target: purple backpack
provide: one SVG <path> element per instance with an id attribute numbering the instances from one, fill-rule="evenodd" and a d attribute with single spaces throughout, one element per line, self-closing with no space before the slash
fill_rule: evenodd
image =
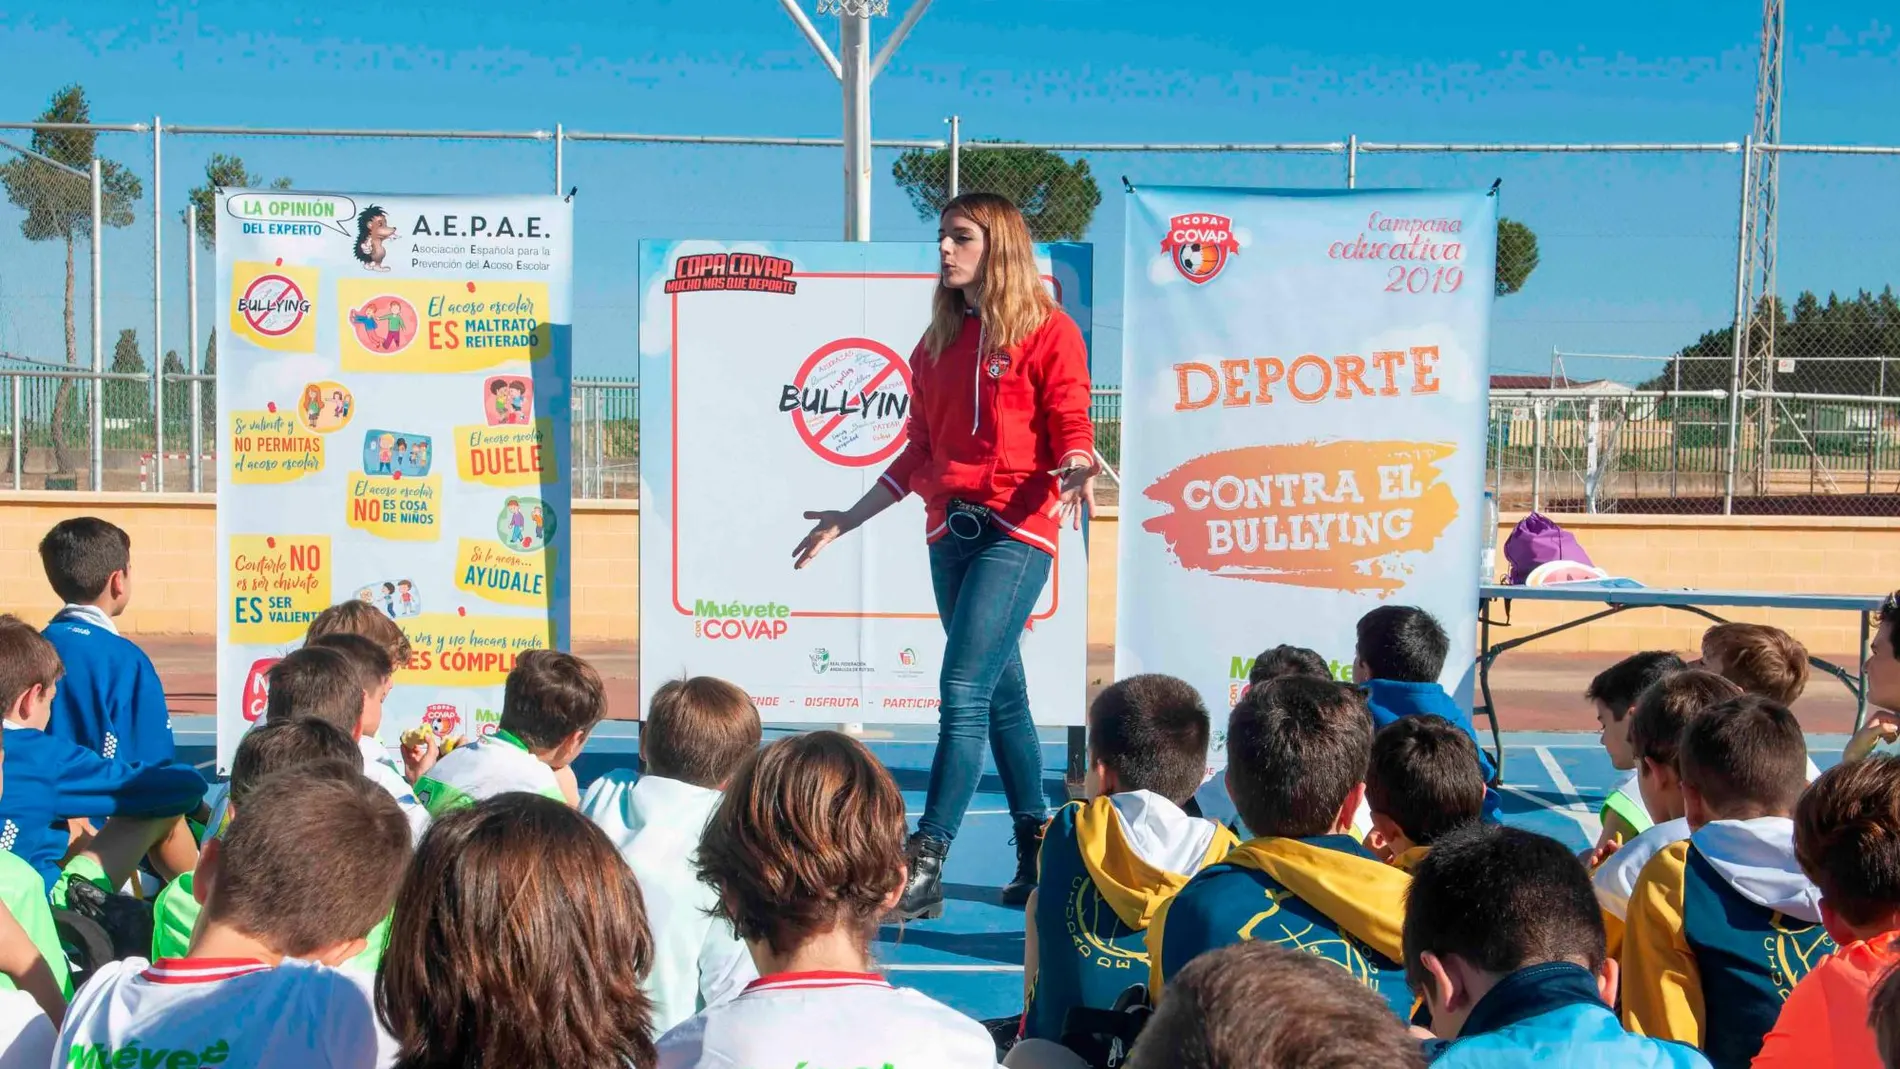
<path id="1" fill-rule="evenodd" d="M 1567 561 L 1582 564 L 1594 564 L 1572 534 L 1540 513 L 1533 511 L 1517 524 L 1505 541 L 1503 553 L 1511 569 L 1505 583 L 1521 586 L 1531 572 L 1543 564 L 1555 561 Z"/>

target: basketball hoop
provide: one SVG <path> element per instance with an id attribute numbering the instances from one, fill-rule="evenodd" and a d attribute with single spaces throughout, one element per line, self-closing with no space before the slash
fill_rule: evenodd
<path id="1" fill-rule="evenodd" d="M 834 13 L 854 17 L 888 16 L 889 0 L 817 0 L 817 12 L 821 15 Z"/>

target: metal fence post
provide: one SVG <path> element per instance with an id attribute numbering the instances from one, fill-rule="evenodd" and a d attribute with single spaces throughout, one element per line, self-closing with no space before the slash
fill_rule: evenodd
<path id="1" fill-rule="evenodd" d="M 11 378 L 11 391 L 12 458 L 12 488 L 17 491 L 22 488 L 24 456 L 23 440 L 25 432 L 23 417 L 23 377 L 15 373 Z"/>
<path id="2" fill-rule="evenodd" d="M 593 390 L 594 419 L 593 424 L 594 445 L 593 456 L 594 460 L 593 495 L 596 499 L 603 496 L 604 480 L 603 476 L 605 443 L 604 432 L 604 390 Z"/>
<path id="3" fill-rule="evenodd" d="M 188 204 L 186 216 L 186 236 L 187 265 L 186 272 L 188 355 L 185 365 L 193 377 L 189 383 L 189 449 L 188 466 L 190 490 L 194 493 L 202 492 L 201 454 L 202 450 L 202 382 L 194 376 L 200 375 L 200 352 L 198 342 L 197 244 L 197 205 Z"/>
<path id="4" fill-rule="evenodd" d="M 554 191 L 557 196 L 562 195 L 564 191 L 564 126 L 557 121 L 554 137 Z"/>
<path id="5" fill-rule="evenodd" d="M 949 120 L 950 129 L 949 146 L 948 195 L 952 200 L 960 194 L 960 158 L 961 150 L 960 127 L 960 116 L 952 115 Z"/>
<path id="6" fill-rule="evenodd" d="M 1356 188 L 1356 173 L 1358 149 L 1358 142 L 1356 134 L 1351 134 L 1348 139 L 1346 157 L 1346 189 L 1351 190 Z"/>
<path id="7" fill-rule="evenodd" d="M 103 488 L 103 374 L 104 370 L 102 320 L 102 171 L 100 158 L 91 159 L 91 223 L 90 250 L 92 372 L 89 413 L 90 447 L 89 473 L 91 482 L 90 489 L 95 492 Z M 53 432 L 58 435 L 63 429 L 55 427 Z"/>
<path id="8" fill-rule="evenodd" d="M 1533 454 L 1532 477 L 1532 511 L 1541 511 L 1542 472 L 1545 434 L 1545 407 L 1543 399 L 1533 401 Z"/>
<path id="9" fill-rule="evenodd" d="M 1748 311 L 1747 296 L 1750 207 L 1754 152 L 1752 134 L 1744 141 L 1736 268 L 1736 293 L 1733 332 L 1731 383 L 1729 393 L 1728 431 L 1725 465 L 1724 515 L 1732 515 L 1736 485 L 1736 470 L 1738 457 L 1743 353 L 1746 347 Z"/>
<path id="10" fill-rule="evenodd" d="M 164 390 L 163 371 L 164 339 L 163 335 L 162 204 L 162 124 L 159 116 L 154 115 L 152 129 L 153 176 L 152 181 L 153 238 L 153 334 L 151 352 L 153 385 L 155 489 L 162 494 L 165 490 Z"/>

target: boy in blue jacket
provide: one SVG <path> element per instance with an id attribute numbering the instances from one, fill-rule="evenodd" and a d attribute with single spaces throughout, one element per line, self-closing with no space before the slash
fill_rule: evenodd
<path id="1" fill-rule="evenodd" d="M 4 696 L 4 755 L 0 759 L 0 847 L 30 863 L 51 891 L 70 845 L 63 821 L 75 818 L 112 818 L 94 839 L 97 846 L 112 845 L 115 858 L 120 847 L 131 846 L 122 870 L 114 864 L 80 874 L 115 887 L 127 877 L 137 858 L 170 833 L 182 815 L 197 809 L 208 785 L 187 765 L 136 766 L 104 757 L 46 732 L 62 677 L 61 663 L 50 642 L 14 617 L 0 615 L 0 653 L 12 693 Z"/>
<path id="2" fill-rule="evenodd" d="M 1610 1008 L 1617 996 L 1618 966 L 1607 954 L 1601 915 L 1586 871 L 1565 845 L 1533 832 L 1497 825 L 1470 825 L 1441 839 L 1415 869 L 1405 911 L 1403 950 L 1407 979 L 1425 1002 L 1436 1039 L 1425 1046 L 1428 1057 L 1442 1069 L 1476 1069 L 1533 1064 L 1560 1069 L 1602 1066 L 1706 1069 L 1708 1062 L 1691 1046 L 1631 1035 Z"/>
<path id="3" fill-rule="evenodd" d="M 65 604 L 43 631 L 66 670 L 46 730 L 50 736 L 75 744 L 103 758 L 135 766 L 161 766 L 175 763 L 174 740 L 163 686 L 149 657 L 135 644 L 119 634 L 114 619 L 125 612 L 130 600 L 130 537 L 124 530 L 98 517 L 76 517 L 56 524 L 43 538 L 38 549 L 50 585 Z M 166 879 L 190 870 L 196 861 L 196 845 L 188 827 L 180 822 L 175 833 L 159 845 L 153 856 L 155 869 Z"/>
<path id="4" fill-rule="evenodd" d="M 1469 735 L 1478 749 L 1478 761 L 1486 786 L 1483 817 L 1492 823 L 1501 818 L 1501 801 L 1491 786 L 1497 781 L 1497 768 L 1477 736 L 1469 712 L 1461 708 L 1438 681 L 1449 650 L 1449 637 L 1434 616 L 1414 606 L 1383 606 L 1370 611 L 1357 622 L 1353 679 L 1365 690 L 1375 732 L 1405 716 L 1436 715 L 1452 723 Z"/>

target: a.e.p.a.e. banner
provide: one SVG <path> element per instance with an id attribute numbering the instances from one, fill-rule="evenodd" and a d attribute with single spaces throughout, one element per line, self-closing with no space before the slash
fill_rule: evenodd
<path id="1" fill-rule="evenodd" d="M 1163 671 L 1192 681 L 1216 711 L 1229 708 L 1244 686 L 1254 654 L 1281 643 L 1317 649 L 1343 678 L 1354 660 L 1355 621 L 1377 605 L 1410 604 L 1431 610 L 1452 637 L 1444 681 L 1455 690 L 1469 671 L 1475 626 L 1486 431 L 1488 323 L 1494 288 L 1496 199 L 1478 192 L 1384 191 L 1326 193 L 1142 186 L 1127 199 L 1123 461 L 1116 673 Z"/>
<path id="2" fill-rule="evenodd" d="M 392 746 L 401 732 L 426 722 L 443 734 L 471 736 L 494 730 L 505 676 L 520 651 L 565 644 L 568 618 L 571 208 L 557 197 L 464 197 L 239 189 L 217 197 L 218 701 L 218 765 L 227 769 L 242 733 L 265 714 L 269 666 L 302 642 L 312 617 L 334 603 L 353 599 L 394 620 L 413 648 L 384 707 L 380 737 Z"/>
<path id="3" fill-rule="evenodd" d="M 667 679 L 709 673 L 743 685 L 767 722 L 935 723 L 944 636 L 932 587 L 923 505 L 914 494 L 829 546 L 806 569 L 793 571 L 791 552 L 812 525 L 805 511 L 849 508 L 906 446 L 911 394 L 910 359 L 928 323 L 940 257 L 934 244 L 912 243 L 642 241 L 640 246 L 641 450 L 641 704 Z M 1053 568 L 1019 646 L 1035 720 L 1049 724 L 1081 723 L 1085 689 L 1087 571 L 1081 532 L 1064 529 Z M 1044 282 L 1088 337 L 1091 249 L 1084 244 L 1038 246 Z"/>

